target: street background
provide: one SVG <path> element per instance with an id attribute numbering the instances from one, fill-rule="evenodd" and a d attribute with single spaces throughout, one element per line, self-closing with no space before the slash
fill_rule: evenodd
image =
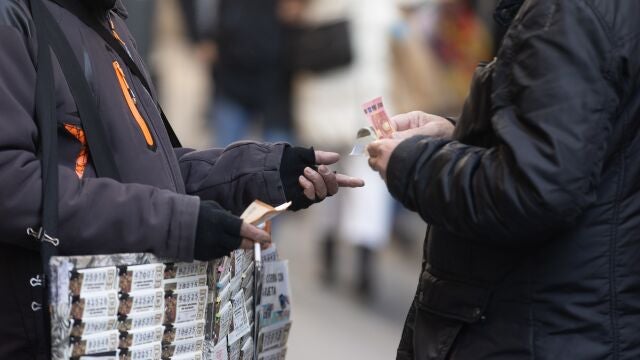
<path id="1" fill-rule="evenodd" d="M 351 20 L 355 58 L 351 66 L 321 74 L 293 74 L 291 78 L 291 126 L 282 136 L 298 144 L 341 153 L 345 161 L 340 170 L 367 180 L 365 189 L 346 190 L 307 211 L 288 214 L 274 224 L 274 239 L 283 258 L 289 259 L 293 297 L 293 325 L 289 343 L 288 359 L 394 359 L 405 316 L 413 297 L 419 273 L 425 225 L 417 215 L 404 210 L 387 195 L 382 180 L 366 168 L 366 157 L 352 158 L 347 157 L 356 130 L 367 125 L 365 116 L 360 113 L 360 104 L 382 94 L 390 114 L 418 110 L 444 115 L 455 115 L 463 102 L 470 77 L 477 62 L 492 57 L 492 36 L 489 20 L 493 1 L 306 0 L 311 2 L 304 11 L 308 18 L 322 18 L 323 14 L 339 13 Z M 216 143 L 220 129 L 211 118 L 216 111 L 214 97 L 216 87 L 211 75 L 211 64 L 220 54 L 207 55 L 199 39 L 194 40 L 192 32 L 210 19 L 201 12 L 214 11 L 213 0 L 200 0 L 195 16 L 183 16 L 184 0 L 126 0 L 131 13 L 129 24 L 146 56 L 161 95 L 161 103 L 183 144 L 194 149 L 227 145 Z M 268 128 L 270 124 L 257 121 L 244 137 L 258 140 L 265 137 L 260 131 Z M 326 271 L 329 264 L 334 271 Z"/>

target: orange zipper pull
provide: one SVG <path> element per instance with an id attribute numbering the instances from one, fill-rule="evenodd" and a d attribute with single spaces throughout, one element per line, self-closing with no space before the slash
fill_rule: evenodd
<path id="1" fill-rule="evenodd" d="M 110 27 L 112 33 L 115 39 L 119 41 L 122 45 L 126 47 L 126 45 L 117 32 L 115 28 L 115 25 L 111 18 L 111 14 L 109 14 L 108 20 Z"/>
<path id="2" fill-rule="evenodd" d="M 124 72 L 117 61 L 115 61 L 114 64 L 120 75 L 135 105 L 136 104 L 137 106 L 137 98 L 134 92 L 130 87 L 126 79 Z"/>

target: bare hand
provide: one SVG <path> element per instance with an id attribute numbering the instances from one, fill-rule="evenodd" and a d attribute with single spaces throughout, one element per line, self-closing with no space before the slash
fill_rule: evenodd
<path id="1" fill-rule="evenodd" d="M 212 41 L 204 41 L 196 45 L 195 50 L 195 55 L 197 59 L 206 65 L 210 65 L 216 62 L 218 55 L 218 48 L 216 43 Z"/>
<path id="2" fill-rule="evenodd" d="M 390 157 L 395 149 L 404 139 L 383 139 L 381 140 L 377 140 L 371 143 L 366 147 L 370 157 L 368 161 L 369 165 L 374 171 L 378 172 L 385 182 L 387 181 L 387 171 Z"/>
<path id="3" fill-rule="evenodd" d="M 407 113 L 398 115 L 391 118 L 391 124 L 395 131 L 394 138 L 401 139 L 406 139 L 418 135 L 425 135 L 440 138 L 451 139 L 455 126 L 448 120 L 440 116 L 429 114 L 419 111 L 414 111 Z"/>
<path id="4" fill-rule="evenodd" d="M 250 250 L 254 249 L 254 243 L 259 243 L 262 249 L 266 249 L 270 246 L 272 241 L 269 233 L 257 227 L 246 222 L 241 225 L 240 235 L 242 238 L 241 249 Z"/>
<path id="5" fill-rule="evenodd" d="M 306 197 L 311 200 L 322 200 L 328 196 L 331 196 L 337 193 L 340 187 L 347 187 L 352 188 L 364 186 L 364 181 L 361 179 L 335 173 L 330 170 L 327 165 L 331 165 L 337 163 L 340 158 L 339 154 L 331 152 L 315 151 L 316 163 L 319 165 L 318 172 L 309 167 L 305 168 L 304 174 L 299 177 L 299 184 L 303 187 L 303 191 Z"/>

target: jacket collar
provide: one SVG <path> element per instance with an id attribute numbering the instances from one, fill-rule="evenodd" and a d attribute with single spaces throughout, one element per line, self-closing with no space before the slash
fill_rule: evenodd
<path id="1" fill-rule="evenodd" d="M 76 9 L 76 10 L 80 9 L 83 11 L 87 11 L 88 9 L 82 2 L 89 1 L 95 1 L 93 0 L 51 0 L 54 2 L 63 7 L 71 10 Z M 117 14 L 124 19 L 128 18 L 128 13 L 122 1 L 123 0 L 116 0 L 113 6 L 107 6 L 103 9 L 104 13 L 99 15 L 106 15 L 107 11 L 112 11 Z"/>
<path id="2" fill-rule="evenodd" d="M 497 24 L 505 30 L 509 27 L 525 0 L 500 0 L 497 5 L 493 17 Z"/>

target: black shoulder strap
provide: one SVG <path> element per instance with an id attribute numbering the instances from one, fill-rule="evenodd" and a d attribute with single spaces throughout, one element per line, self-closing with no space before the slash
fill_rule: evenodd
<path id="1" fill-rule="evenodd" d="M 93 93 L 83 73 L 78 71 L 81 67 L 70 44 L 52 15 L 41 0 L 34 0 L 32 4 L 32 10 L 39 39 L 45 41 L 50 45 L 59 61 L 63 73 L 67 81 L 78 110 L 90 149 L 90 155 L 97 173 L 101 177 L 108 177 L 119 181 L 121 180 L 118 168 L 107 140 L 106 133 Z"/>
<path id="2" fill-rule="evenodd" d="M 48 264 L 50 257 L 57 253 L 57 239 L 55 239 L 58 229 L 58 170 L 57 125 L 55 115 L 54 78 L 50 45 L 43 30 L 38 29 L 37 34 L 38 47 L 37 64 L 36 97 L 36 115 L 39 131 L 39 151 L 42 173 L 42 224 L 40 230 L 31 234 L 41 241 L 41 255 L 46 280 L 50 277 Z M 36 23 L 43 17 L 41 0 L 33 0 L 32 5 L 32 13 Z M 52 241 L 43 241 L 50 238 Z"/>
<path id="3" fill-rule="evenodd" d="M 119 42 L 105 26 L 105 24 L 101 24 L 96 15 L 91 13 L 83 6 L 71 0 L 55 0 L 66 9 L 72 13 L 86 25 L 95 31 L 123 60 L 128 68 L 135 76 L 139 78 L 142 84 L 150 94 L 153 94 L 151 87 L 146 77 L 132 57 L 128 49 Z M 172 147 L 181 147 L 181 144 L 159 103 L 156 100 L 156 106 L 161 115 L 165 128 L 171 141 Z"/>

